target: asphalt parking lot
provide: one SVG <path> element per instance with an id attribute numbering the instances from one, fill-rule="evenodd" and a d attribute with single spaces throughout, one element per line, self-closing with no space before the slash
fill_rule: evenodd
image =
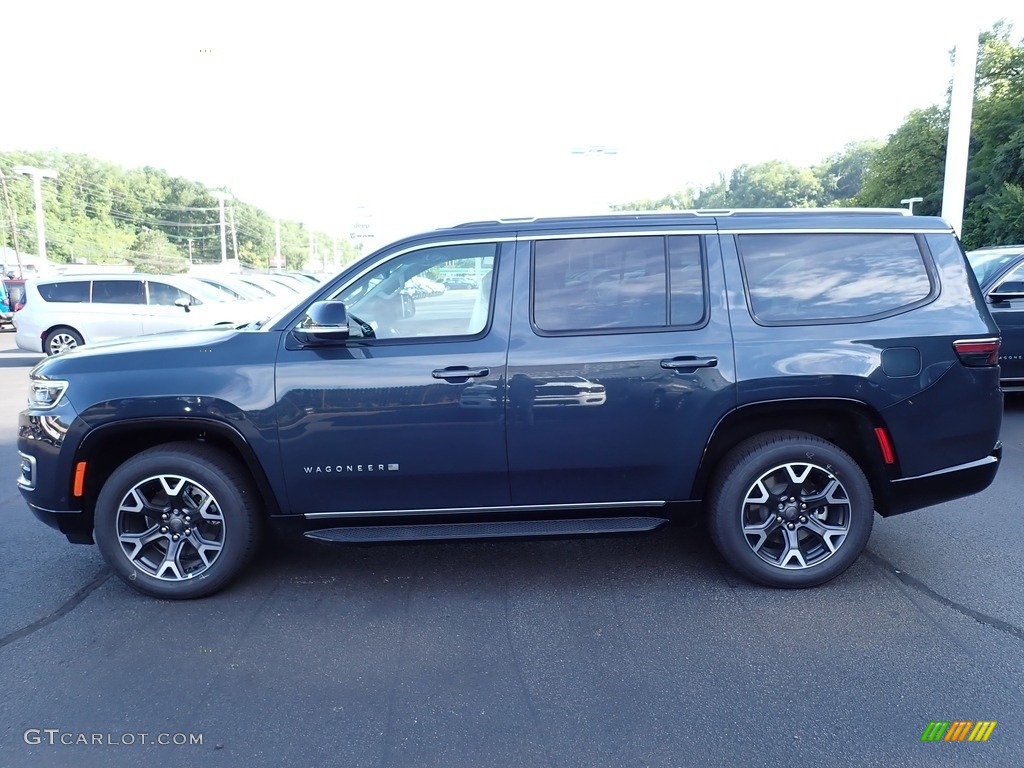
<path id="1" fill-rule="evenodd" d="M 165 602 L 139 596 L 110 575 L 95 547 L 73 545 L 32 517 L 16 489 L 16 419 L 34 356 L 15 351 L 12 332 L 0 332 L 0 453 L 5 465 L 0 500 L 0 766 L 396 766 L 448 768 L 498 766 L 1019 766 L 1024 763 L 1024 436 L 1024 397 L 1007 399 L 1003 465 L 993 487 L 975 497 L 876 523 L 867 554 L 840 579 L 811 591 L 773 591 L 747 584 L 727 570 L 700 529 L 679 525 L 642 536 L 558 541 L 343 546 L 301 542 L 269 547 L 241 580 L 223 593 L 201 601 Z M 931 721 L 997 721 L 987 742 L 921 742 Z"/>

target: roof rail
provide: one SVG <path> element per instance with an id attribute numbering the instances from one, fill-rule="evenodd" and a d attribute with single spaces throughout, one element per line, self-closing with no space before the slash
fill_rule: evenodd
<path id="1" fill-rule="evenodd" d="M 732 208 L 710 209 L 688 209 L 620 211 L 573 216 L 529 217 L 513 217 L 465 222 L 449 227 L 455 229 L 509 224 L 564 221 L 575 219 L 609 219 L 630 217 L 659 216 L 730 216 L 738 214 L 753 215 L 797 215 L 801 214 L 836 215 L 858 214 L 863 215 L 897 215 L 908 216 L 912 215 L 909 209 L 903 208 L 833 207 L 824 208 Z"/>
<path id="2" fill-rule="evenodd" d="M 736 214 L 838 214 L 854 213 L 869 215 L 877 215 L 881 214 L 911 216 L 909 209 L 902 208 L 836 207 L 810 208 L 791 207 L 789 208 L 735 208 L 713 209 L 697 209 L 685 211 L 670 211 L 675 212 L 709 216 L 726 216 Z"/>

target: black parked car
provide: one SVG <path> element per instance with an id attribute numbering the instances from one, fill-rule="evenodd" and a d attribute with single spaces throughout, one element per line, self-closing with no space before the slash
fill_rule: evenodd
<path id="1" fill-rule="evenodd" d="M 19 418 L 20 489 L 35 514 L 76 542 L 96 542 L 115 572 L 133 588 L 157 597 L 186 598 L 211 594 L 238 576 L 268 526 L 336 542 L 611 533 L 649 530 L 680 514 L 702 513 L 725 560 L 746 576 L 765 585 L 807 588 L 844 572 L 864 550 L 876 512 L 886 517 L 975 493 L 991 484 L 1001 459 L 998 330 L 952 230 L 941 219 L 906 216 L 904 211 L 729 211 L 478 222 L 407 238 L 369 255 L 276 316 L 244 328 L 210 329 L 87 346 L 44 360 L 31 371 L 31 403 Z M 417 274 L 442 269 L 479 276 L 476 290 L 454 290 L 409 301 L 408 284 Z"/>
<path id="2" fill-rule="evenodd" d="M 974 250 L 966 254 L 990 306 L 991 313 L 1001 331 L 1002 341 L 999 357 L 1003 390 L 1009 391 L 1024 391 L 1024 245 L 1011 245 Z"/>

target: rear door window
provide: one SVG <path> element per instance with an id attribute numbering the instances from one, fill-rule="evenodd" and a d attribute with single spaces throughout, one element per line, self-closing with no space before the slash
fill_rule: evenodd
<path id="1" fill-rule="evenodd" d="M 624 236 L 539 240 L 534 245 L 534 290 L 533 318 L 535 326 L 541 333 L 611 332 L 621 329 L 654 329 L 698 324 L 704 319 L 706 304 L 705 278 L 699 236 Z"/>

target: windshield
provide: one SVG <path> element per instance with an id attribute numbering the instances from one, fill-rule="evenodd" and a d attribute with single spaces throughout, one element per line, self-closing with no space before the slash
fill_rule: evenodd
<path id="1" fill-rule="evenodd" d="M 967 254 L 968 259 L 980 285 L 985 286 L 1008 266 L 1022 255 L 1021 251 L 1014 251 L 1010 252 L 1002 251 L 974 251 Z"/>

